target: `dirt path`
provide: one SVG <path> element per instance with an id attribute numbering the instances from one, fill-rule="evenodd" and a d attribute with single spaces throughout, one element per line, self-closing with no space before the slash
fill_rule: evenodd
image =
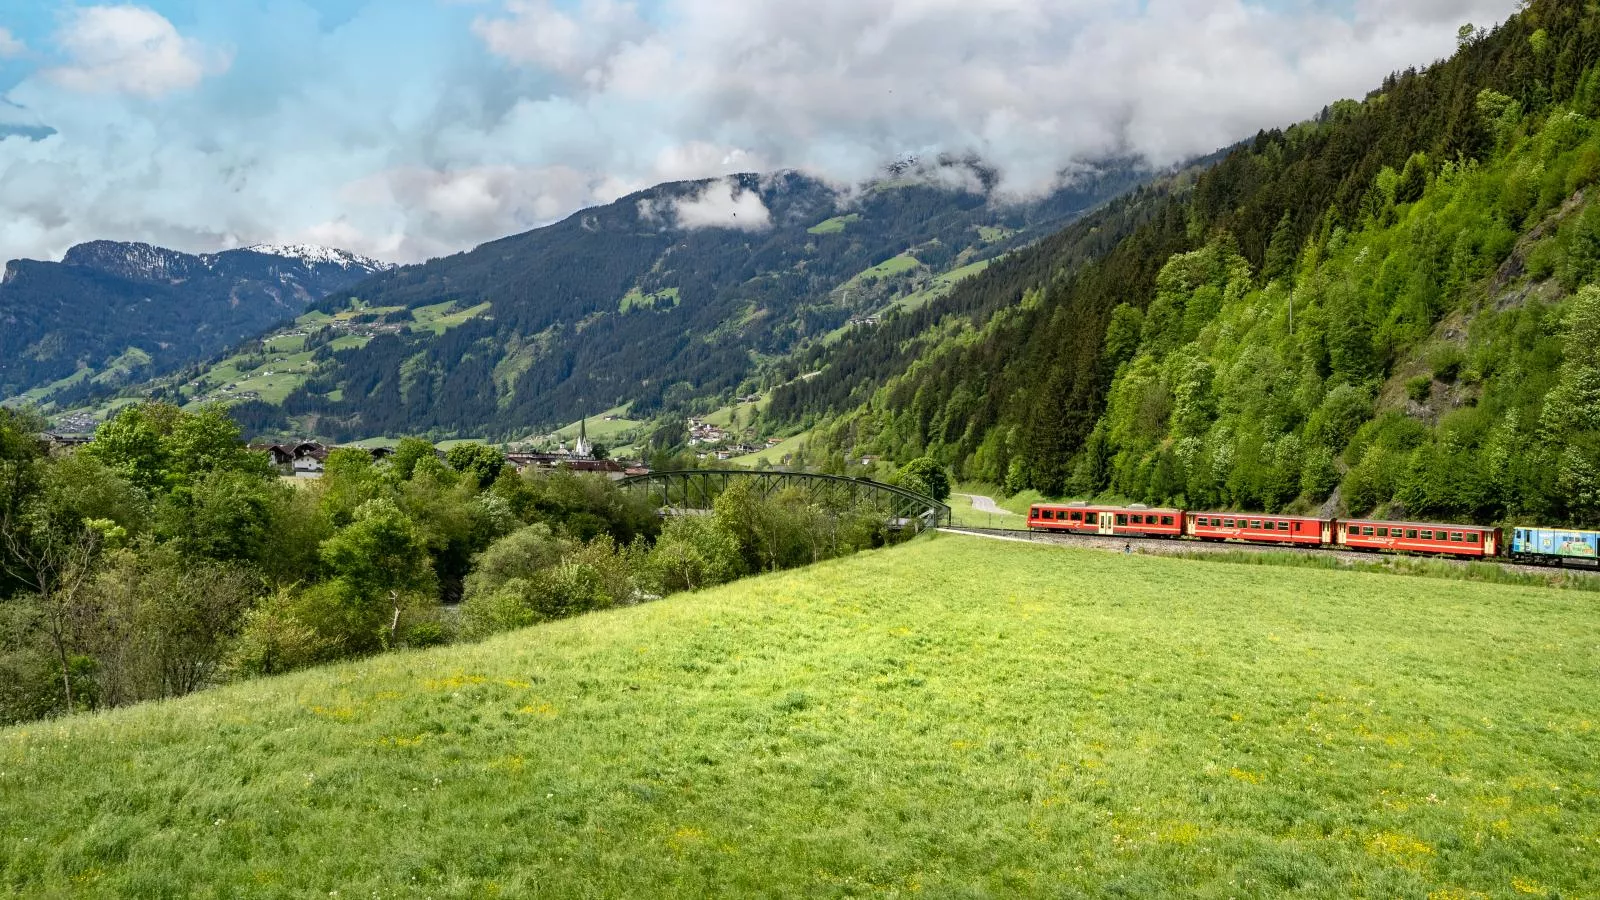
<path id="1" fill-rule="evenodd" d="M 1018 515 L 1011 511 L 999 507 L 994 499 L 988 496 L 972 494 L 957 494 L 957 496 L 968 498 L 971 502 L 975 512 L 998 515 L 1013 516 Z"/>

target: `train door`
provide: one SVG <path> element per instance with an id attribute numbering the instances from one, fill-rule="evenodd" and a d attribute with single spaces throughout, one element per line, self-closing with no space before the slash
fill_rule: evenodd
<path id="1" fill-rule="evenodd" d="M 1106 512 L 1102 512 L 1100 516 L 1099 531 L 1098 533 L 1102 535 L 1115 535 L 1116 516 L 1114 513 Z"/>
<path id="2" fill-rule="evenodd" d="M 1321 523 L 1321 542 L 1326 545 L 1333 543 L 1333 522 L 1330 520 L 1326 520 Z"/>

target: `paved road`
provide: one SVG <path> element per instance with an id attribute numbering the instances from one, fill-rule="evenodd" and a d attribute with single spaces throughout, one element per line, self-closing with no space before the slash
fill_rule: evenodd
<path id="1" fill-rule="evenodd" d="M 957 494 L 970 499 L 975 512 L 1009 516 L 1018 515 L 1008 510 L 999 507 L 994 499 L 988 496 L 971 494 Z"/>

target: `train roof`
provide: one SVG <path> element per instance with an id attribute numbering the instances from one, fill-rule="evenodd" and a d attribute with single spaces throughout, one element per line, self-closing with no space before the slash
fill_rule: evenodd
<path id="1" fill-rule="evenodd" d="M 1512 525 L 1506 527 L 1515 530 L 1558 533 L 1563 534 L 1592 535 L 1600 535 L 1600 531 L 1566 527 L 1535 526 L 1529 525 Z"/>
<path id="2" fill-rule="evenodd" d="M 1073 501 L 1065 503 L 1040 502 L 1032 504 L 1032 507 L 1042 508 L 1087 510 L 1146 514 L 1150 513 L 1171 514 L 1182 514 L 1183 510 L 1171 508 L 1152 507 L 1141 505 L 1122 506 L 1107 504 L 1096 504 L 1083 501 Z"/>
<path id="3" fill-rule="evenodd" d="M 1337 522 L 1349 525 L 1399 526 L 1409 528 L 1422 528 L 1434 530 L 1442 529 L 1449 530 L 1471 530 L 1487 532 L 1499 530 L 1496 526 L 1479 526 L 1470 524 L 1452 523 L 1396 521 L 1372 519 L 1341 519 Z"/>
<path id="4" fill-rule="evenodd" d="M 1187 514 L 1211 517 L 1212 516 L 1220 516 L 1236 518 L 1255 518 L 1280 520 L 1328 522 L 1333 519 L 1310 516 L 1264 513 L 1192 510 Z"/>

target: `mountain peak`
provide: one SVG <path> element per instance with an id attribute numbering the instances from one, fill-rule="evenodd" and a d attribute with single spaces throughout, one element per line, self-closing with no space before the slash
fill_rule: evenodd
<path id="1" fill-rule="evenodd" d="M 339 249 L 316 245 L 292 243 L 288 244 L 260 243 L 241 248 L 242 251 L 296 259 L 308 264 L 333 264 L 346 269 L 361 268 L 371 271 L 383 271 L 394 268 L 394 265 Z"/>

